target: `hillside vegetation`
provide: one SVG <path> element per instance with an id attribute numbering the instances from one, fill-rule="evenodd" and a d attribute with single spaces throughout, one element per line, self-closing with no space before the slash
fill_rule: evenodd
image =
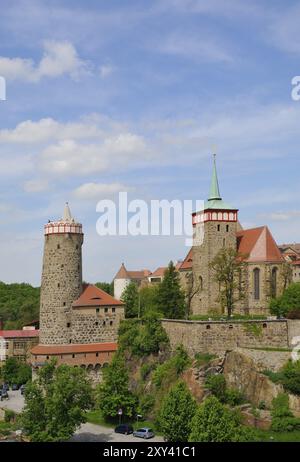
<path id="1" fill-rule="evenodd" d="M 3 320 L 5 329 L 17 329 L 39 317 L 39 309 L 40 289 L 25 283 L 21 283 L 5 284 L 4 282 L 0 282 L 0 317 Z"/>

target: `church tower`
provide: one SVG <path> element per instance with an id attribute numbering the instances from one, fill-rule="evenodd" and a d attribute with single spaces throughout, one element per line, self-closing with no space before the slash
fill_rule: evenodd
<path id="1" fill-rule="evenodd" d="M 45 237 L 43 263 L 40 305 L 40 344 L 45 345 L 71 343 L 71 325 L 72 305 L 74 300 L 78 299 L 82 292 L 82 254 L 81 250 L 83 242 L 82 224 L 76 222 L 72 216 L 67 202 L 66 203 L 62 220 L 53 222 L 49 221 L 44 227 L 44 233 Z"/>
<path id="2" fill-rule="evenodd" d="M 210 264 L 221 248 L 237 248 L 237 220 L 238 210 L 234 208 L 223 200 L 220 195 L 216 165 L 216 157 L 214 154 L 213 163 L 213 169 L 209 197 L 205 202 L 203 210 L 193 213 L 192 217 L 194 230 L 193 251 L 193 261 L 192 266 L 194 285 L 199 287 L 199 292 L 193 297 L 191 309 L 194 315 L 213 313 L 220 313 L 221 309 L 220 303 L 218 300 L 219 290 L 218 283 L 214 281 L 214 275 L 212 270 Z"/>

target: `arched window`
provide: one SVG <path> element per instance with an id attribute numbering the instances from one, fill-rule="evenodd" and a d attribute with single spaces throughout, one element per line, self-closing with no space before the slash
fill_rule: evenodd
<path id="1" fill-rule="evenodd" d="M 259 300 L 260 298 L 260 270 L 259 268 L 255 268 L 253 271 L 254 287 L 254 298 L 255 300 Z"/>
<path id="2" fill-rule="evenodd" d="M 271 277 L 271 297 L 274 298 L 276 297 L 277 293 L 277 272 L 278 268 L 276 267 L 275 266 L 272 270 Z"/>

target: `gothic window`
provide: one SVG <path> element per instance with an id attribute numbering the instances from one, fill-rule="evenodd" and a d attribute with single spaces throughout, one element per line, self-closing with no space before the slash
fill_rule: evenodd
<path id="1" fill-rule="evenodd" d="M 276 297 L 277 291 L 277 267 L 276 267 L 272 269 L 271 278 L 271 297 L 274 298 Z"/>
<path id="2" fill-rule="evenodd" d="M 254 287 L 254 298 L 255 300 L 259 300 L 260 298 L 260 270 L 259 268 L 255 268 L 253 271 Z"/>

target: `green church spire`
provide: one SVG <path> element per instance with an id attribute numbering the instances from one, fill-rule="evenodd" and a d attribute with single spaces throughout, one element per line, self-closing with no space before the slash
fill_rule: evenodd
<path id="1" fill-rule="evenodd" d="M 210 201 L 215 200 L 221 200 L 221 198 L 219 188 L 217 173 L 216 164 L 216 154 L 213 154 L 213 169 L 211 183 L 209 196 L 208 200 Z"/>

